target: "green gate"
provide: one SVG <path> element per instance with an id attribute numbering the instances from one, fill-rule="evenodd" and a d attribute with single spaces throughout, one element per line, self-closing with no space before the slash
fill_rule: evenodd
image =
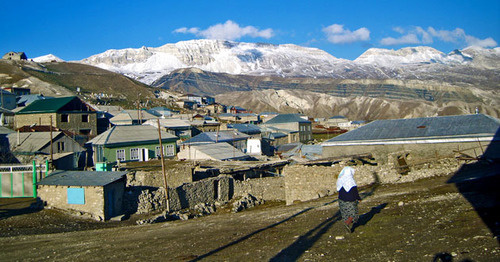
<path id="1" fill-rule="evenodd" d="M 45 165 L 36 165 L 34 160 L 32 165 L 1 166 L 0 167 L 0 198 L 10 198 L 33 197 L 37 197 L 36 187 L 36 183 L 43 178 L 47 176 L 49 164 L 48 166 L 48 161 L 46 161 Z"/>

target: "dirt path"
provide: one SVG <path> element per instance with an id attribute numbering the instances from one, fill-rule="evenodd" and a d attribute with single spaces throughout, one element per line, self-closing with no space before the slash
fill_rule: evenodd
<path id="1" fill-rule="evenodd" d="M 177 221 L 140 226 L 132 225 L 130 221 L 125 223 L 101 223 L 97 225 L 105 228 L 49 234 L 23 235 L 0 238 L 0 261 L 24 260 L 89 261 L 159 260 L 164 261 L 364 261 L 432 261 L 435 256 L 450 256 L 454 262 L 469 259 L 476 261 L 500 261 L 500 250 L 498 241 L 470 203 L 452 184 L 445 184 L 449 177 L 437 177 L 412 183 L 365 188 L 361 191 L 365 198 L 360 205 L 360 223 L 351 234 L 347 233 L 339 221 L 338 205 L 335 196 L 289 206 L 279 203 L 270 203 L 263 206 L 235 214 L 229 213 L 223 210 L 214 215 L 185 221 Z M 0 221 L 2 232 L 11 221 L 35 219 L 40 212 L 13 216 Z M 45 221 L 51 223 L 49 215 Z"/>

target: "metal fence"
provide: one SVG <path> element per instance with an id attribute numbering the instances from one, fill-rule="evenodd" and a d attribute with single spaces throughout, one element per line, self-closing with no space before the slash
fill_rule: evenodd
<path id="1" fill-rule="evenodd" d="M 36 183 L 47 176 L 49 166 L 47 161 L 43 164 L 36 165 L 34 160 L 32 165 L 0 166 L 0 198 L 10 198 L 33 197 L 37 197 Z"/>

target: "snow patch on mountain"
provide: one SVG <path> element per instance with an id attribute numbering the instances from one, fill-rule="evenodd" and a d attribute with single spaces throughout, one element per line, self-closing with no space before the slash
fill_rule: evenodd
<path id="1" fill-rule="evenodd" d="M 55 62 L 65 62 L 64 60 L 52 54 L 47 54 L 49 55 L 46 55 L 38 57 L 32 59 L 33 61 L 38 63 Z"/>

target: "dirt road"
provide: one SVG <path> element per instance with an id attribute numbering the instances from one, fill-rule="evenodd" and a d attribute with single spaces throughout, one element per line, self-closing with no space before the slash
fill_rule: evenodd
<path id="1" fill-rule="evenodd" d="M 450 258 L 442 261 L 500 261 L 499 239 L 494 236 L 491 224 L 486 224 L 470 201 L 470 197 L 457 189 L 454 184 L 447 184 L 448 175 L 405 184 L 373 186 L 361 190 L 364 199 L 360 204 L 360 223 L 351 234 L 347 233 L 339 220 L 338 205 L 334 196 L 288 206 L 281 203 L 268 203 L 253 209 L 234 214 L 222 209 L 213 215 L 185 221 L 176 221 L 145 225 L 133 225 L 134 221 L 100 223 L 76 220 L 50 210 L 0 217 L 0 226 L 3 232 L 0 238 L 0 261 L 28 261 L 43 260 L 66 261 L 281 261 L 433 261 L 435 257 Z M 493 212 L 499 208 L 497 201 L 493 201 L 494 205 L 485 205 L 482 211 Z"/>

